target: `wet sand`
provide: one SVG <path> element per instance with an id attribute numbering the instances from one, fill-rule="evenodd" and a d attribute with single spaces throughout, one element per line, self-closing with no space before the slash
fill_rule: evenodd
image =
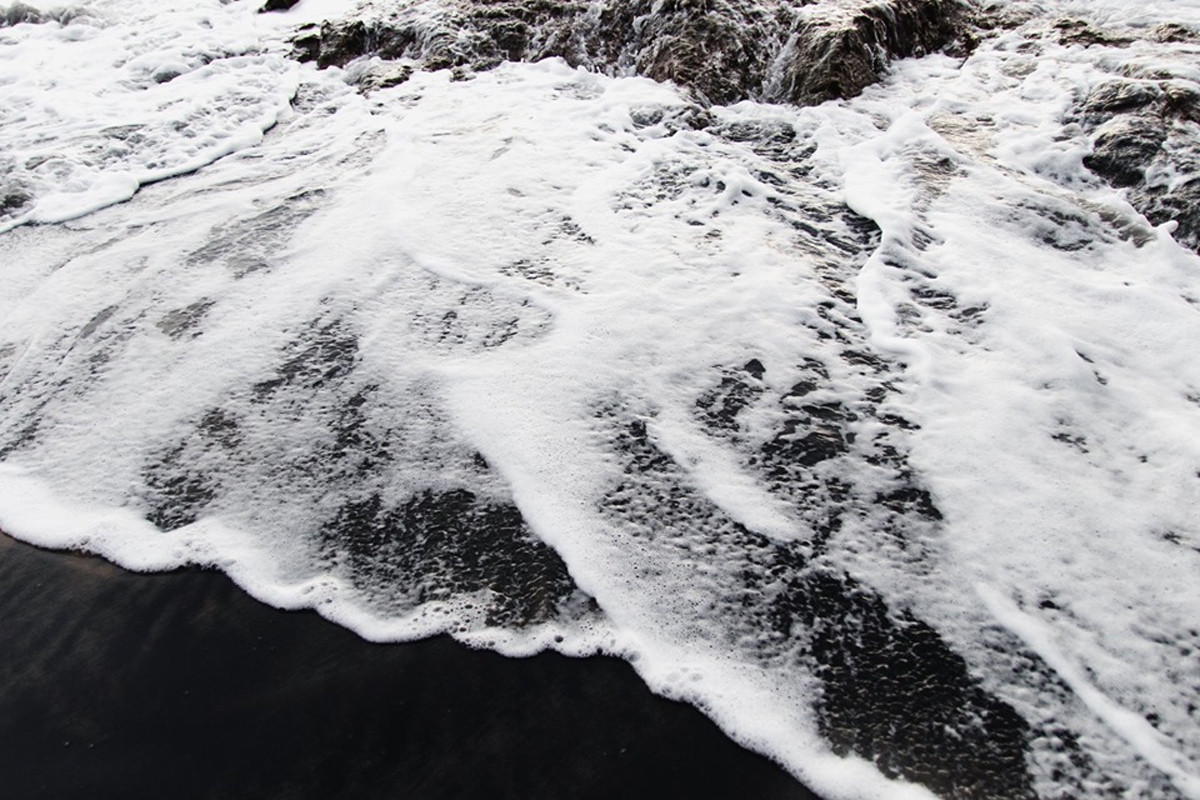
<path id="1" fill-rule="evenodd" d="M 651 695 L 626 663 L 610 658 L 569 659 L 552 653 L 518 660 L 466 648 L 445 637 L 400 645 L 373 645 L 309 612 L 283 612 L 254 601 L 218 572 L 196 570 L 150 575 L 129 573 L 94 557 L 40 550 L 0 535 L 0 768 L 4 796 L 16 800 L 94 798 L 595 798 L 736 798 L 818 800 L 778 766 L 733 744 L 698 710 Z"/>

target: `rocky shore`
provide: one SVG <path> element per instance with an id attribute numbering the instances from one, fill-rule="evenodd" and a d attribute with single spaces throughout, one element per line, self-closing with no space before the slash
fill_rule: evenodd
<path id="1" fill-rule="evenodd" d="M 750 100 L 808 105 L 852 97 L 881 79 L 894 59 L 939 52 L 965 57 L 984 37 L 1028 23 L 1034 14 L 1022 5 L 961 0 L 661 0 L 584 2 L 575 0 L 371 0 L 351 16 L 300 29 L 294 39 L 295 58 L 325 66 L 351 67 L 352 78 L 366 92 L 403 82 L 417 69 L 452 69 L 460 79 L 507 61 L 534 61 L 557 56 L 572 65 L 608 74 L 636 74 L 681 85 L 703 106 Z M 1200 180 L 1186 177 L 1199 159 L 1194 128 L 1200 118 L 1200 86 L 1186 74 L 1151 74 L 1131 62 L 1109 83 L 1097 87 L 1077 107 L 1073 117 L 1091 137 L 1094 149 L 1084 164 L 1116 187 L 1129 187 L 1128 200 L 1154 224 L 1177 221 L 1176 239 L 1189 248 L 1200 249 Z M 1146 36 L 1168 45 L 1185 46 L 1200 41 L 1196 31 L 1179 24 L 1162 25 L 1148 33 L 1103 30 L 1076 18 L 1044 20 L 1048 35 L 1068 45 L 1120 47 Z M 296 0 L 268 0 L 263 12 L 287 10 Z"/>
<path id="2" fill-rule="evenodd" d="M 298 57 L 325 66 L 341 66 L 366 55 L 382 60 L 369 80 L 377 83 L 401 81 L 411 69 L 455 68 L 463 75 L 508 61 L 534 61 L 557 56 L 573 65 L 611 74 L 637 74 L 685 86 L 702 102 L 729 103 L 745 99 L 810 104 L 853 96 L 879 79 L 891 59 L 926 54 L 948 46 L 964 47 L 970 8 L 960 0 L 835 0 L 815 3 L 772 0 L 645 0 L 588 3 L 571 0 L 504 0 L 500 2 L 416 0 L 365 5 L 352 19 L 329 21 L 299 34 L 295 41 Z"/>

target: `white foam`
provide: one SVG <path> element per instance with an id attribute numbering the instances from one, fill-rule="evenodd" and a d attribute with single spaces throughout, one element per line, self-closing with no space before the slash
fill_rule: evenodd
<path id="1" fill-rule="evenodd" d="M 1023 612 L 1009 599 L 990 586 L 981 583 L 976 590 L 995 617 L 1044 659 L 1071 689 L 1091 710 L 1124 739 L 1145 759 L 1171 777 L 1181 791 L 1189 797 L 1200 796 L 1200 777 L 1189 771 L 1189 759 L 1172 747 L 1169 740 L 1147 722 L 1145 718 L 1122 707 L 1090 683 L 1079 668 L 1057 647 L 1048 628 L 1032 616 Z"/>
<path id="2" fill-rule="evenodd" d="M 949 526 L 943 565 L 924 598 L 914 597 L 912 576 L 887 578 L 888 566 L 868 564 L 874 586 L 892 584 L 950 636 L 974 640 L 990 614 L 1058 669 L 1086 705 L 1188 796 L 1196 796 L 1197 757 L 1194 721 L 1179 712 L 1195 670 L 1178 662 L 1200 611 L 1195 590 L 1197 530 L 1189 512 L 1200 499 L 1194 477 L 1200 457 L 1193 389 L 1200 377 L 1188 352 L 1200 336 L 1192 289 L 1200 264 L 1169 238 L 1170 225 L 1153 232 L 1116 192 L 1095 182 L 1080 163 L 1089 146 L 1082 132 L 1063 125 L 1065 112 L 1121 64 L 1108 51 L 1042 44 L 1033 70 L 1009 68 L 1022 58 L 1004 46 L 982 50 L 948 81 L 937 62 L 909 63 L 889 88 L 869 91 L 861 104 L 890 125 L 844 153 L 847 200 L 882 224 L 884 244 L 860 277 L 860 306 L 877 342 L 910 365 L 915 418 L 924 427 L 914 438 L 913 463 L 919 465 Z M 911 291 L 931 284 L 958 297 L 960 306 L 988 304 L 978 327 L 926 310 L 917 324 L 900 312 L 920 302 Z M 1012 588 L 1026 603 L 1051 602 L 1055 628 L 988 595 L 987 609 L 978 609 L 961 579 L 971 575 Z M 981 672 L 999 674 L 995 655 L 965 645 Z M 1121 58 L 1140 59 L 1156 46 L 1135 45 Z M 918 108 L 937 134 L 915 122 L 904 106 Z M 1127 22 L 1114 5 L 1102 23 Z M 1080 678 L 1084 664 L 1102 690 Z M 1159 48 L 1153 57 L 1166 64 L 1172 56 Z M 941 172 L 921 174 L 943 157 Z M 932 244 L 915 245 L 917 230 Z M 912 93 L 897 111 L 898 93 Z M 1135 241 L 1116 238 L 1122 227 Z"/>
<path id="3" fill-rule="evenodd" d="M 558 62 L 505 66 L 462 82 L 437 72 L 361 98 L 332 70 L 320 73 L 282 58 L 286 30 L 345 7 L 305 0 L 289 13 L 257 15 L 251 3 L 154 4 L 94 3 L 83 22 L 14 28 L 0 47 L 0 139 L 36 202 L 8 222 L 0 246 L 2 445 L 23 439 L 0 466 L 0 528 L 44 546 L 91 549 L 135 570 L 214 564 L 261 600 L 283 607 L 310 607 L 376 641 L 444 633 L 515 654 L 545 648 L 626 655 L 654 690 L 698 704 L 738 740 L 771 755 L 828 797 L 929 797 L 857 758 L 837 758 L 822 739 L 814 704 L 821 685 L 799 660 L 759 657 L 753 617 L 739 617 L 728 595 L 747 559 L 734 526 L 809 555 L 818 531 L 802 490 L 772 483 L 756 460 L 785 418 L 783 399 L 813 358 L 831 377 L 809 400 L 852 410 L 885 381 L 895 390 L 881 406 L 921 426 L 904 435 L 908 464 L 945 518 L 913 525 L 913 555 L 879 537 L 892 519 L 875 502 L 884 469 L 826 476 L 861 483 L 864 510 L 821 545 L 821 559 L 930 625 L 966 659 L 974 677 L 1041 731 L 1057 725 L 1075 733 L 1103 778 L 1129 792 L 1165 785 L 1194 798 L 1200 743 L 1186 704 L 1196 700 L 1200 549 L 1197 422 L 1198 260 L 1081 167 L 1087 137 L 1062 116 L 1123 57 L 1182 63 L 1185 50 L 1138 44 L 1122 56 L 1016 30 L 984 44 L 965 63 L 939 56 L 905 63 L 859 99 L 802 110 L 745 103 L 717 110 L 712 131 L 638 126 L 631 109 L 687 103 L 671 86 L 583 73 Z M 515 630 L 491 625 L 461 599 L 404 604 L 385 582 L 359 586 L 321 559 L 320 527 L 360 493 L 398 503 L 425 490 L 468 489 L 488 502 L 512 503 L 604 611 Z M 355 480 L 321 471 L 337 441 L 331 422 L 348 405 L 331 380 L 270 406 L 259 397 L 304 336 L 335 322 L 354 334 L 353 387 L 374 393 L 360 427 L 405 447 Z M 155 472 L 174 456 L 223 481 L 196 521 L 164 534 L 146 523 Z M 787 125 L 817 151 L 796 171 L 719 132 L 729 123 Z M 1115 25 L 1194 18 L 1198 3 L 1044 5 Z M 749 394 L 734 429 L 716 434 L 698 404 L 730 378 Z M 633 425 L 674 466 L 639 474 L 613 439 Z M 841 202 L 880 226 L 875 252 L 842 249 Z M 237 418 L 241 439 L 230 451 L 196 422 L 216 407 Z M 1040 793 L 1060 794 L 1049 747 L 1034 744 L 1030 767 Z M 623 517 L 607 506 L 623 484 L 640 479 L 643 508 Z M 850 330 L 884 358 L 877 370 L 845 360 Z M 1014 665 L 1027 651 L 1047 664 L 1070 690 Z M 830 305 L 831 286 L 855 292 L 854 307 Z M 863 415 L 852 427 L 866 441 L 883 425 Z M 738 371 L 753 358 L 766 367 L 760 380 Z M 943 292 L 944 308 L 921 300 L 929 288 Z M 73 217 L 70 226 L 19 227 Z M 99 132 L 136 123 L 124 138 Z"/>
<path id="4" fill-rule="evenodd" d="M 0 232 L 26 222 L 60 222 L 130 198 L 140 185 L 193 171 L 217 159 L 256 144 L 285 111 L 296 88 L 296 66 L 280 54 L 263 54 L 253 9 L 248 2 L 231 8 L 215 0 L 205 3 L 94 2 L 64 24 L 55 21 L 21 25 L 8 31 L 0 51 L 0 86 L 4 89 L 0 114 L 0 146 L 7 161 L 0 179 L 22 188 L 33 200 L 8 220 L 0 220 Z"/>

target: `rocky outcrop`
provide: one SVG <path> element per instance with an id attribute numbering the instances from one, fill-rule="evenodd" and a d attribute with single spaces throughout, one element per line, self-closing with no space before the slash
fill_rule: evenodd
<path id="1" fill-rule="evenodd" d="M 0 27 L 13 26 L 24 23 L 40 23 L 43 19 L 42 12 L 36 8 L 20 2 L 16 2 L 5 8 L 0 8 Z"/>
<path id="2" fill-rule="evenodd" d="M 642 0 L 587 2 L 571 0 L 393 0 L 363 7 L 353 19 L 328 22 L 300 33 L 294 40 L 298 57 L 325 66 L 343 66 L 363 56 L 410 61 L 423 68 L 487 69 L 504 61 L 531 61 L 557 56 L 574 65 L 612 74 L 636 74 L 680 84 L 706 103 L 727 103 L 748 99 L 808 104 L 852 96 L 880 78 L 893 58 L 925 54 L 951 44 L 965 34 L 969 7 L 961 0 Z"/>
<path id="3" fill-rule="evenodd" d="M 767 99 L 778 99 L 803 104 L 815 104 L 828 99 L 852 97 L 880 79 L 892 59 L 928 54 L 955 42 L 966 34 L 967 6 L 953 0 L 894 0 L 890 2 L 832 4 L 828 12 L 810 14 L 799 22 L 777 67 L 778 86 L 769 87 Z"/>
<path id="4" fill-rule="evenodd" d="M 259 10 L 260 13 L 267 13 L 277 11 L 285 11 L 294 7 L 300 0 L 267 0 Z"/>
<path id="5" fill-rule="evenodd" d="M 1195 170 L 1200 161 L 1200 85 L 1182 76 L 1121 77 L 1099 84 L 1088 94 L 1078 114 L 1079 120 L 1092 137 L 1092 150 L 1083 160 L 1086 166 L 1114 186 L 1128 188 L 1128 200 L 1155 225 L 1176 221 L 1175 239 L 1189 248 L 1200 250 L 1200 177 Z M 1171 31 L 1172 38 L 1181 35 L 1178 31 Z"/>
<path id="6" fill-rule="evenodd" d="M 9 27 L 27 23 L 32 24 L 38 24 L 52 22 L 66 24 L 74 20 L 89 16 L 87 10 L 82 8 L 68 7 L 55 8 L 44 11 L 19 1 L 5 6 L 0 6 L 0 28 Z"/>

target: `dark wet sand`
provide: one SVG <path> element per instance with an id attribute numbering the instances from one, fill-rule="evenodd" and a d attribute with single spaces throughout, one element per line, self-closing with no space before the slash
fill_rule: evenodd
<path id="1" fill-rule="evenodd" d="M 0 794 L 13 800 L 103 798 L 520 798 L 733 798 L 817 800 L 778 766 L 733 744 L 696 709 L 651 695 L 626 663 L 609 658 L 569 659 L 551 653 L 518 660 L 466 648 L 446 638 L 399 645 L 373 645 L 309 612 L 284 612 L 259 604 L 217 572 L 188 570 L 162 575 L 131 574 L 93 557 L 39 550 L 0 535 Z"/>

